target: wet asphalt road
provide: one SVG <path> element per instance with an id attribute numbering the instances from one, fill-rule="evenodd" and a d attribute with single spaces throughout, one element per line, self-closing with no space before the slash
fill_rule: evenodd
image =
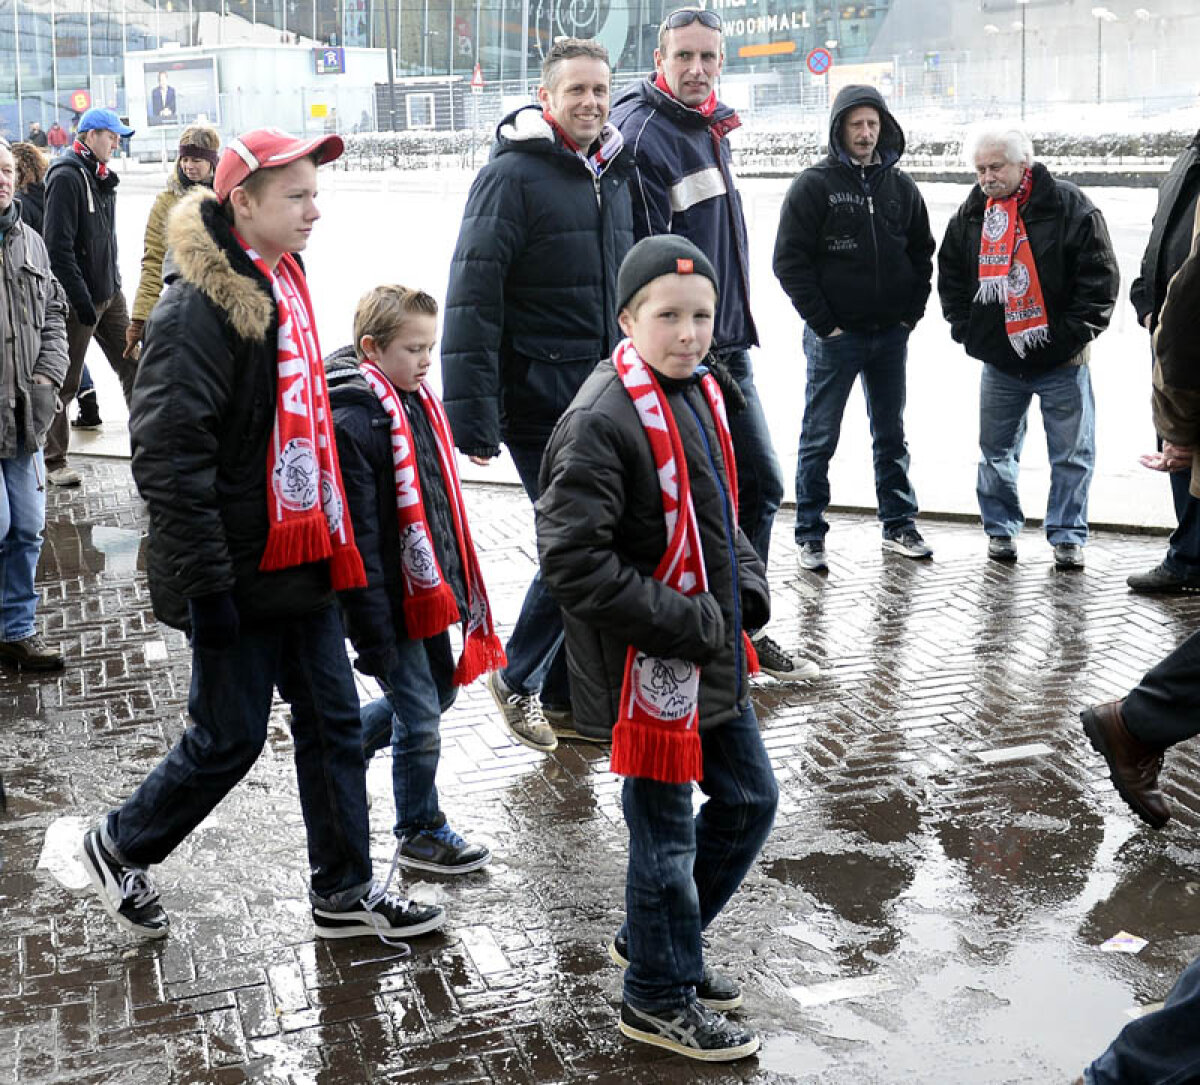
<path id="1" fill-rule="evenodd" d="M 1127 815 L 1077 726 L 1078 709 L 1119 695 L 1200 621 L 1200 598 L 1133 597 L 1123 578 L 1158 561 L 1163 540 L 1109 533 L 1092 539 L 1084 573 L 1056 573 L 1045 540 L 1027 530 L 1016 567 L 987 563 L 978 526 L 924 524 L 937 556 L 923 565 L 880 552 L 877 527 L 862 517 L 835 517 L 828 578 L 795 574 L 786 513 L 778 520 L 773 564 L 774 636 L 820 660 L 823 678 L 793 689 L 762 680 L 754 694 L 783 795 L 776 827 L 746 885 L 711 931 L 710 960 L 745 983 L 744 1019 L 764 1035 L 761 1055 L 731 1067 L 706 1067 L 626 1042 L 615 1030 L 620 980 L 603 947 L 621 919 L 624 827 L 603 748 L 567 745 L 547 758 L 508 742 L 482 686 L 472 687 L 445 719 L 439 788 L 452 824 L 496 852 L 490 868 L 460 879 L 405 880 L 408 892 L 447 904 L 446 932 L 413 941 L 409 960 L 368 939 L 329 945 L 314 941 L 308 916 L 302 828 L 283 706 L 276 706 L 268 748 L 248 778 L 157 872 L 173 928 L 165 943 L 145 946 L 118 932 L 87 893 L 74 890 L 46 830 L 72 835 L 135 785 L 184 727 L 189 658 L 182 638 L 154 623 L 141 569 L 143 516 L 124 462 L 81 459 L 83 489 L 51 492 L 41 586 L 46 627 L 72 661 L 62 677 L 0 673 L 0 760 L 10 800 L 0 826 L 0 1080 L 18 1082 L 821 1082 L 1070 1082 L 1138 1005 L 1161 999 L 1182 966 L 1200 951 L 1200 745 L 1171 752 L 1164 780 L 1177 820 L 1157 835 Z M 515 489 L 470 486 L 467 499 L 494 606 L 507 630 L 532 570 L 531 510 Z M 389 763 L 379 758 L 369 771 L 376 866 L 391 859 Z M 1149 940 L 1139 955 L 1104 954 L 1097 947 L 1122 929 Z"/>

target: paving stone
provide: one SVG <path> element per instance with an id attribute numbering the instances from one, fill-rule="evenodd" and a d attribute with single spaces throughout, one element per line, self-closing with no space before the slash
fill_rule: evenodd
<path id="1" fill-rule="evenodd" d="M 455 879 L 402 872 L 401 891 L 430 892 L 449 909 L 446 932 L 413 940 L 409 959 L 370 939 L 325 944 L 311 935 L 304 843 L 285 706 L 276 704 L 265 751 L 246 779 L 157 872 L 173 931 L 162 944 L 140 945 L 113 927 L 89 893 L 68 893 L 36 865 L 47 826 L 65 814 L 92 821 L 135 786 L 185 728 L 190 659 L 184 638 L 154 623 L 143 574 L 105 550 L 111 537 L 144 550 L 144 513 L 123 462 L 80 459 L 83 487 L 49 492 L 40 615 L 70 660 L 63 675 L 0 674 L 0 756 L 10 805 L 0 830 L 0 1080 L 58 1081 L 601 1082 L 954 1081 L 971 1065 L 974 1082 L 1071 1080 L 1118 1029 L 1129 1004 L 1161 999 L 1173 975 L 1199 948 L 1200 745 L 1170 753 L 1163 782 L 1177 817 L 1157 836 L 1132 823 L 1077 724 L 1081 707 L 1118 696 L 1200 622 L 1200 598 L 1140 597 L 1127 592 L 1123 577 L 1160 560 L 1161 539 L 1098 532 L 1083 576 L 1055 574 L 1048 548 L 1027 545 L 1011 569 L 986 561 L 977 525 L 923 523 L 938 556 L 924 564 L 882 555 L 872 518 L 835 513 L 830 575 L 796 574 L 786 509 L 775 526 L 772 635 L 822 664 L 821 679 L 791 688 L 758 678 L 752 692 L 782 794 L 775 828 L 744 887 L 709 933 L 708 959 L 744 982 L 745 1020 L 765 1034 L 763 1057 L 730 1067 L 703 1067 L 624 1040 L 615 1029 L 621 982 L 603 947 L 622 920 L 626 833 L 604 747 L 564 744 L 548 758 L 510 742 L 482 685 L 464 691 L 444 720 L 439 795 L 453 825 L 494 849 L 488 869 Z M 501 635 L 510 631 L 535 563 L 530 506 L 514 487 L 468 485 L 467 501 Z M 1061 1000 L 1091 996 L 1086 1023 L 1040 1030 L 1019 1018 L 1018 976 Z M 376 862 L 390 860 L 390 763 L 381 756 L 369 772 Z M 1137 960 L 1098 960 L 1094 947 L 1121 928 L 1152 940 Z M 817 992 L 803 1011 L 787 991 Z"/>

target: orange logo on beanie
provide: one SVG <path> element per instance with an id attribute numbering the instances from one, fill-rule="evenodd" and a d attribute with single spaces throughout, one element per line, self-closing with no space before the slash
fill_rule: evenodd
<path id="1" fill-rule="evenodd" d="M 693 260 L 689 258 L 677 258 L 676 263 L 676 273 L 681 275 L 692 274 L 694 270 Z"/>

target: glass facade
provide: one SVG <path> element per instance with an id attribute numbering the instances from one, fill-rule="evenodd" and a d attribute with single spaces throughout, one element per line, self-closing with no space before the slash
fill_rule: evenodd
<path id="1" fill-rule="evenodd" d="M 0 0 L 0 125 L 10 137 L 26 131 L 30 122 L 69 124 L 75 113 L 93 103 L 124 111 L 124 53 L 129 50 L 253 41 L 383 48 L 390 37 L 397 50 L 398 76 L 470 75 L 477 61 L 487 82 L 519 80 L 524 52 L 526 74 L 533 81 L 548 45 L 559 36 L 597 37 L 606 44 L 619 72 L 629 74 L 651 69 L 658 27 L 665 13 L 681 5 L 675 0 L 251 0 Z M 809 49 L 836 41 L 836 56 L 847 59 L 865 56 L 892 0 L 837 4 L 824 0 L 706 0 L 725 22 L 728 73 L 754 73 L 802 63 Z"/>

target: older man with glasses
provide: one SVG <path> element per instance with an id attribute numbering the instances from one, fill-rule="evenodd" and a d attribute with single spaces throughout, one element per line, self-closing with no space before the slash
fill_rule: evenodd
<path id="1" fill-rule="evenodd" d="M 733 180 L 728 134 L 741 125 L 735 110 L 718 100 L 715 87 L 724 61 L 722 19 L 716 11 L 687 6 L 669 13 L 660 26 L 654 73 L 622 94 L 613 105 L 611 116 L 631 151 L 635 177 L 631 185 L 636 239 L 667 233 L 683 236 L 700 248 L 713 264 L 719 278 L 719 301 L 710 362 L 725 390 L 737 468 L 740 525 L 763 562 L 767 564 L 772 524 L 783 495 L 782 477 L 752 373 L 749 348 L 758 345 L 758 335 L 750 309 L 747 231 L 741 201 Z M 813 663 L 794 659 L 763 631 L 750 631 L 762 671 L 784 681 L 811 679 L 820 673 Z"/>

